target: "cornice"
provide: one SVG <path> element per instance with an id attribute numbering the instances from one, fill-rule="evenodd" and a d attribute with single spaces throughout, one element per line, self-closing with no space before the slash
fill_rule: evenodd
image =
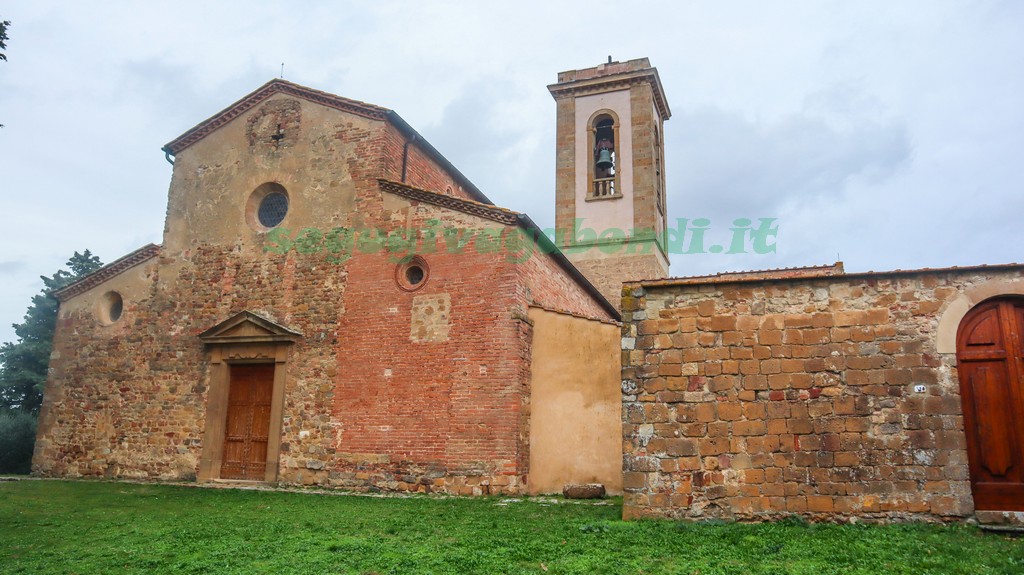
<path id="1" fill-rule="evenodd" d="M 154 244 L 148 244 L 87 275 L 63 288 L 53 291 L 52 294 L 58 301 L 63 302 L 93 288 L 131 268 L 132 268 L 160 254 L 161 247 Z"/>
<path id="2" fill-rule="evenodd" d="M 672 115 L 656 68 L 650 68 L 640 71 L 601 76 L 548 85 L 548 90 L 556 99 L 573 96 L 581 96 L 614 91 L 640 84 L 651 84 L 655 103 L 663 120 L 668 120 Z"/>
<path id="3" fill-rule="evenodd" d="M 215 115 L 192 128 L 163 147 L 164 151 L 175 155 L 274 95 L 279 94 L 286 94 L 342 111 L 375 120 L 385 120 L 390 110 L 379 106 L 345 98 L 275 78 Z"/>
<path id="4" fill-rule="evenodd" d="M 518 225 L 518 213 L 504 208 L 442 194 L 408 186 L 404 184 L 382 179 L 378 182 L 382 190 L 410 199 L 419 201 L 465 213 L 507 225 Z"/>

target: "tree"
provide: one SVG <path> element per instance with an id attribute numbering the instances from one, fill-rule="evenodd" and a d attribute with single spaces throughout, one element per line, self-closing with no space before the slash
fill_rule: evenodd
<path id="1" fill-rule="evenodd" d="M 4 51 L 7 47 L 6 44 L 6 40 L 8 40 L 7 30 L 11 23 L 5 20 L 0 20 L 0 60 L 5 61 L 8 59 Z M 0 124 L 0 128 L 2 128 L 4 124 Z"/>
<path id="2" fill-rule="evenodd" d="M 41 405 L 43 386 L 46 380 L 58 309 L 58 303 L 51 293 L 103 266 L 101 260 L 85 249 L 84 253 L 75 252 L 66 265 L 68 270 L 60 269 L 52 277 L 40 276 L 45 286 L 41 293 L 34 296 L 22 323 L 13 326 L 19 339 L 17 343 L 4 343 L 0 349 L 0 408 L 15 409 L 35 414 Z"/>
<path id="3" fill-rule="evenodd" d="M 11 23 L 5 20 L 0 22 L 0 60 L 6 61 L 7 59 L 6 55 L 3 51 L 7 48 L 6 44 L 6 40 L 8 40 L 7 30 Z"/>

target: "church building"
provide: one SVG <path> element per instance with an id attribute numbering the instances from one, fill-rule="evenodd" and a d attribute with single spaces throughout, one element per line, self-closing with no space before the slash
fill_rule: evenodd
<path id="1" fill-rule="evenodd" d="M 438 492 L 469 495 L 554 493 L 571 484 L 596 483 L 624 497 L 623 516 L 760 520 L 795 514 L 816 518 L 1024 521 L 1024 264 L 848 274 L 837 265 L 670 278 L 663 125 L 672 115 L 657 70 L 644 58 L 559 73 L 549 90 L 556 103 L 555 234 L 551 238 L 526 215 L 496 206 L 401 117 L 388 109 L 274 79 L 164 146 L 172 171 L 162 244 L 145 246 L 56 292 L 60 307 L 32 469 L 36 475 L 323 486 L 362 491 Z"/>
<path id="2" fill-rule="evenodd" d="M 526 215 L 496 206 L 394 111 L 274 79 L 172 141 L 164 149 L 173 166 L 163 243 L 143 247 L 55 294 L 61 303 L 34 464 L 36 474 L 211 481 L 258 481 L 371 489 L 486 494 L 560 491 L 566 483 L 602 483 L 613 493 L 621 492 L 618 294 L 622 279 L 613 270 L 635 259 L 639 277 L 663 274 L 667 260 L 648 233 L 643 251 L 603 265 L 582 258 L 575 266 Z M 589 71 L 563 74 L 552 88 L 566 132 L 573 153 L 598 148 L 603 159 L 560 168 L 560 218 L 587 217 L 630 228 L 664 221 L 664 181 L 651 158 L 661 149 L 661 122 L 669 115 L 656 72 L 645 60 L 612 66 L 613 85 Z M 571 206 L 576 186 L 599 191 Z"/>

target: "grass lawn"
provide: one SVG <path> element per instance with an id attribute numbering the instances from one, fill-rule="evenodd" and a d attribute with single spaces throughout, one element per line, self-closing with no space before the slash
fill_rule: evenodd
<path id="1" fill-rule="evenodd" d="M 920 575 L 939 573 L 1024 573 L 1024 541 L 961 526 L 899 525 L 807 525 L 796 521 L 768 524 L 702 524 L 655 521 L 621 522 L 619 505 L 564 504 L 529 501 L 506 502 L 497 498 L 379 498 L 92 482 L 20 481 L 0 483 L 0 573 L 181 573 L 214 574 L 241 573 L 305 574 L 578 573 L 712 574 L 781 573 L 902 573 Z"/>

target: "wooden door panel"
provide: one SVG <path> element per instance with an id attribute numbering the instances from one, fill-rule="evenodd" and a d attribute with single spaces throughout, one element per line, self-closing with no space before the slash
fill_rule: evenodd
<path id="1" fill-rule="evenodd" d="M 998 317 L 998 309 L 994 308 L 982 316 L 972 325 L 968 336 L 965 343 L 968 347 L 1000 345 L 1002 342 Z"/>
<path id="2" fill-rule="evenodd" d="M 257 480 L 263 480 L 265 476 L 267 449 L 267 441 L 253 441 L 250 443 L 249 456 L 249 461 L 246 466 L 248 479 Z"/>
<path id="3" fill-rule="evenodd" d="M 957 355 L 971 483 L 976 509 L 985 510 L 1024 511 L 1024 395 L 1024 367 L 1022 361 L 1020 329 L 1024 324 L 1024 305 L 1020 300 L 998 299 L 983 303 L 971 310 L 961 323 L 957 339 Z"/>
<path id="4" fill-rule="evenodd" d="M 986 479 L 1005 478 L 1014 466 L 1015 434 L 1009 433 L 1005 425 L 1012 420 L 1012 400 L 1004 363 L 989 363 L 973 364 L 968 366 L 968 377 L 977 413 L 985 415 L 975 418 L 975 431 L 981 469 Z"/>
<path id="5" fill-rule="evenodd" d="M 258 406 L 253 406 L 252 428 L 250 434 L 253 440 L 267 441 L 269 433 L 270 406 Z"/>
<path id="6" fill-rule="evenodd" d="M 269 406 L 272 400 L 273 384 L 273 368 L 260 372 L 257 378 L 254 382 L 253 400 L 255 404 Z"/>
<path id="7" fill-rule="evenodd" d="M 227 440 L 243 440 L 248 431 L 249 423 L 249 413 L 250 407 L 245 404 L 233 404 L 228 406 L 228 411 L 226 429 Z"/>
<path id="8" fill-rule="evenodd" d="M 224 453 L 221 468 L 221 478 L 241 479 L 244 478 L 243 462 L 244 458 L 244 443 L 240 441 L 226 441 L 224 445 Z"/>
<path id="9" fill-rule="evenodd" d="M 1011 352 L 1019 358 L 1024 358 L 1024 333 L 1021 332 L 1024 330 L 1024 305 L 1015 305 L 1013 308 L 1013 326 L 1016 331 L 1015 336 L 1015 345 L 1012 346 L 1013 351 Z"/>
<path id="10" fill-rule="evenodd" d="M 264 480 L 269 437 L 269 424 L 273 391 L 274 365 L 232 365 L 230 369 L 229 402 L 221 470 L 221 478 Z"/>

